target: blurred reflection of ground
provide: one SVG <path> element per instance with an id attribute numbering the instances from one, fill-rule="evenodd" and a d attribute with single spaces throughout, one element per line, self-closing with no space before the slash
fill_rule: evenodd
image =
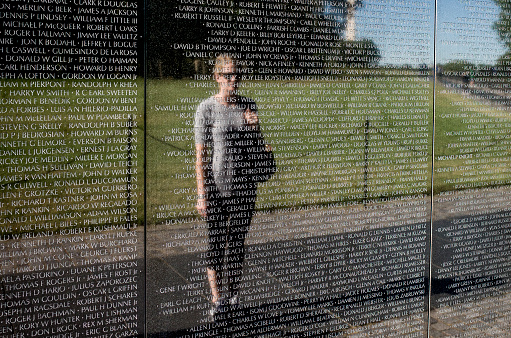
<path id="1" fill-rule="evenodd" d="M 202 224 L 160 225 L 147 228 L 146 247 L 147 332 L 153 337 L 207 336 L 209 332 L 229 336 L 348 336 L 352 337 L 377 336 L 425 336 L 428 330 L 430 223 L 430 197 L 415 197 L 371 204 L 307 210 L 292 210 L 256 215 L 246 247 L 248 254 L 245 266 L 245 285 L 242 289 L 241 308 L 215 325 L 207 321 L 209 291 L 205 281 L 203 254 L 206 236 Z M 506 335 L 510 327 L 511 296 L 507 292 L 509 279 L 499 279 L 499 285 L 482 286 L 479 298 L 466 297 L 461 289 L 449 288 L 453 281 L 440 279 L 434 273 L 430 337 Z M 51 249 L 57 245 L 63 250 L 59 270 L 65 275 L 84 264 L 80 252 L 95 253 L 94 247 L 108 249 L 110 259 L 135 262 L 139 283 L 143 275 L 143 228 L 138 228 L 131 233 L 118 231 L 109 236 L 59 235 L 54 237 L 54 245 L 47 242 L 39 247 L 38 258 L 56 255 Z M 14 284 L 5 267 L 12 262 L 28 271 L 39 266 L 37 259 L 32 259 L 34 238 L 5 240 L 2 259 L 4 286 Z M 435 203 L 435 227 L 433 231 L 433 245 L 440 246 L 450 240 L 437 231 L 437 227 L 448 227 L 452 220 L 466 217 L 466 211 L 453 211 L 456 201 Z M 475 201 L 481 196 L 481 212 L 498 218 L 503 211 L 492 208 L 496 200 L 482 202 L 489 193 L 507 200 L 508 188 L 488 188 L 456 193 L 463 197 L 470 193 Z M 448 250 L 436 251 L 433 247 L 433 273 L 453 253 Z M 83 282 L 101 276 L 84 270 L 74 270 L 73 274 Z M 139 306 L 139 328 L 143 328 L 143 308 Z M 72 268 L 63 264 L 66 258 L 75 258 Z M 80 331 L 84 331 L 85 313 L 81 313 Z M 141 284 L 136 298 L 143 304 Z M 16 259 L 9 259 L 10 251 L 19 253 Z M 80 290 L 78 298 L 87 299 L 86 293 Z M 507 270 L 508 258 L 500 265 Z M 441 300 L 451 298 L 454 306 Z M 73 288 L 70 280 L 66 293 Z M 271 294 L 279 290 L 279 298 Z M 136 255 L 127 255 L 133 251 L 136 246 Z M 125 239 L 115 243 L 112 238 Z M 14 297 L 23 297 L 23 293 L 17 293 Z"/>
<path id="2" fill-rule="evenodd" d="M 201 330 L 223 334 L 245 336 L 258 336 L 264 334 L 274 334 L 280 336 L 313 336 L 355 334 L 358 328 L 373 322 L 382 323 L 392 319 L 392 332 L 426 333 L 427 319 L 424 315 L 427 305 L 427 276 L 429 272 L 429 254 L 430 198 L 426 196 L 413 196 L 381 202 L 338 207 L 322 207 L 306 210 L 286 210 L 255 216 L 246 245 L 247 256 L 244 275 L 250 280 L 241 291 L 242 309 L 216 326 L 207 322 L 205 314 L 208 307 L 209 290 L 205 282 L 204 260 L 200 257 L 205 248 L 206 234 L 200 224 L 166 226 L 160 225 L 148 229 L 147 235 L 148 303 L 149 333 L 164 337 L 184 336 Z M 391 332 L 379 324 L 374 324 L 374 328 L 385 334 Z M 410 316 L 414 319 L 400 323 L 400 318 Z M 185 305 L 189 296 L 195 297 L 193 302 Z M 269 324 L 259 327 L 267 319 Z"/>
<path id="3" fill-rule="evenodd" d="M 263 285 L 295 294 L 299 302 L 292 305 L 305 313 L 310 312 L 309 319 L 319 323 L 319 329 L 302 327 L 303 333 L 310 331 L 313 336 L 325 332 L 336 335 L 364 336 L 364 332 L 389 336 L 393 332 L 398 336 L 415 333 L 424 336 L 427 329 L 427 317 L 424 311 L 428 305 L 430 232 L 430 197 L 414 198 L 372 204 L 302 211 L 277 212 L 271 215 L 260 215 L 255 217 L 247 247 L 249 252 L 260 252 L 257 248 L 272 243 L 292 243 L 291 248 L 304 248 L 300 253 L 310 258 L 314 249 L 319 257 L 330 256 L 329 261 L 337 256 L 324 249 L 321 243 L 338 241 L 337 248 L 343 248 L 344 257 L 337 257 L 344 269 L 334 271 L 344 276 L 341 280 L 333 280 L 324 292 L 330 297 L 322 298 L 308 292 L 316 287 L 321 290 L 321 285 L 308 288 L 292 286 L 275 266 L 279 263 L 247 258 L 246 265 L 253 267 L 254 261 L 259 264 L 264 275 L 244 274 L 260 280 Z M 467 304 L 465 308 L 478 309 L 478 303 L 505 296 L 510 280 L 500 279 L 487 284 L 480 281 L 488 276 L 465 279 L 465 285 L 472 284 L 472 289 L 457 288 L 453 278 L 438 279 L 438 271 L 444 260 L 451 260 L 454 251 L 443 246 L 452 239 L 445 236 L 447 232 L 437 231 L 439 227 L 448 227 L 451 222 L 468 216 L 467 211 L 455 209 L 459 201 L 466 203 L 468 195 L 480 205 L 478 212 L 487 214 L 491 218 L 502 217 L 503 200 L 507 200 L 508 189 L 499 187 L 457 192 L 461 199 L 453 198 L 449 203 L 441 200 L 435 203 L 435 220 L 433 234 L 432 324 L 430 328 L 431 336 L 447 336 L 452 332 L 470 334 L 483 331 L 483 326 L 475 319 L 456 315 L 460 310 L 458 305 L 451 308 L 448 304 Z M 174 245 L 192 231 L 193 225 L 173 227 L 158 226 L 148 230 L 148 279 L 149 318 L 159 318 L 148 325 L 150 333 L 160 332 L 163 336 L 190 333 L 187 329 L 204 321 L 205 310 L 187 308 L 188 312 L 179 312 L 179 296 L 175 291 L 161 290 L 159 294 L 156 289 L 173 285 L 192 285 L 196 281 L 204 281 L 205 271 L 193 268 L 201 265 L 196 253 L 204 250 L 206 235 L 197 231 L 193 237 L 197 242 L 189 241 Z M 247 312 L 264 313 L 271 304 L 277 303 L 284 308 L 290 301 L 281 301 L 261 292 L 260 303 L 245 302 Z M 377 269 L 367 269 L 363 284 L 360 279 L 349 279 L 361 272 L 359 265 L 374 258 L 373 247 L 382 248 L 387 257 L 379 256 L 381 264 Z M 291 318 L 278 313 L 269 318 L 276 319 L 275 332 L 291 336 L 300 330 L 293 324 L 286 326 L 282 321 Z M 487 315 L 485 320 L 509 318 L 505 308 L 496 307 L 491 310 L 499 315 Z M 202 309 L 206 308 L 209 291 L 205 283 L 193 292 L 205 301 Z M 364 304 L 348 295 L 355 293 L 371 295 Z M 422 259 L 416 245 L 418 239 L 425 244 Z M 348 262 L 347 256 L 362 257 L 362 263 Z M 298 259 L 287 261 L 291 267 L 302 266 Z M 392 230 L 379 239 L 377 229 Z M 397 243 L 390 240 L 396 233 L 401 234 Z M 323 268 L 320 262 L 312 269 L 320 272 Z M 387 304 L 377 310 L 369 304 Z M 364 246 L 378 240 L 384 245 Z M 159 284 L 151 277 L 152 273 L 160 277 Z M 279 262 L 278 254 L 274 253 L 272 258 Z M 478 330 L 464 330 L 468 327 L 478 327 Z M 399 318 L 407 318 L 401 326 Z M 467 320 L 466 325 L 459 324 L 462 319 Z M 333 270 L 327 269 L 324 274 L 331 274 Z M 400 302 L 392 298 L 397 293 Z M 423 271 L 417 268 L 422 261 Z M 400 282 L 408 287 L 398 287 Z M 150 300 L 160 300 L 159 305 Z M 297 274 L 296 279 L 304 278 Z M 502 200 L 495 199 L 498 194 Z"/>

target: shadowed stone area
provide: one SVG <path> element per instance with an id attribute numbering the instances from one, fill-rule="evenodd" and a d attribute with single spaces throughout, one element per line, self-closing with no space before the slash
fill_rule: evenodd
<path id="1" fill-rule="evenodd" d="M 93 232 L 57 235 L 50 238 L 27 235 L 2 241 L 2 330 L 9 338 L 19 334 L 38 336 L 54 336 L 58 334 L 99 336 L 103 334 L 134 336 L 143 334 L 145 310 L 148 335 L 152 337 L 208 337 L 283 336 L 287 337 L 348 336 L 352 337 L 381 336 L 426 336 L 439 337 L 505 335 L 509 329 L 509 259 L 507 255 L 509 213 L 504 210 L 482 209 L 476 219 L 460 211 L 447 213 L 448 204 L 439 204 L 451 218 L 438 219 L 429 231 L 429 200 L 425 197 L 393 200 L 372 204 L 301 210 L 292 209 L 256 215 L 247 241 L 244 272 L 241 278 L 240 306 L 220 314 L 214 324 L 208 317 L 210 292 L 205 277 L 205 231 L 201 223 L 149 227 L 147 232 L 146 287 L 144 291 L 143 229 L 103 231 L 100 236 Z M 430 232 L 433 246 L 431 295 L 429 299 Z M 500 192 L 494 188 L 477 191 L 481 196 Z M 428 305 L 431 300 L 431 310 L 428 318 Z"/>
<path id="2" fill-rule="evenodd" d="M 256 215 L 247 240 L 244 272 L 241 278 L 240 308 L 225 313 L 213 324 L 208 317 L 210 293 L 206 278 L 205 246 L 207 242 L 204 226 L 199 223 L 169 226 L 159 225 L 148 229 L 148 262 L 147 307 L 149 335 L 154 337 L 245 336 L 334 336 L 348 334 L 359 334 L 359 328 L 378 323 L 394 322 L 393 329 L 399 332 L 416 332 L 423 334 L 427 329 L 427 319 L 429 259 L 429 203 L 427 198 L 415 196 L 364 205 L 358 205 L 298 210 L 293 208 L 273 213 Z M 374 328 L 383 333 L 389 332 L 389 327 L 378 325 Z M 404 317 L 409 318 L 404 322 L 397 324 Z"/>

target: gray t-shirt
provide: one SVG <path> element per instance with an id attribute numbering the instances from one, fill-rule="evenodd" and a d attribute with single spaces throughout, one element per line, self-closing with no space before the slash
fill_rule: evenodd
<path id="1" fill-rule="evenodd" d="M 195 116 L 195 143 L 203 145 L 209 150 L 209 157 L 206 176 L 208 180 L 207 185 L 215 184 L 221 194 L 227 197 L 235 190 L 248 190 L 256 188 L 256 184 L 252 182 L 249 174 L 251 165 L 250 154 L 256 149 L 260 134 L 259 127 L 247 126 L 243 115 L 248 108 L 255 113 L 257 109 L 254 101 L 245 97 L 238 97 L 236 104 L 229 106 L 223 105 L 213 96 L 200 103 Z"/>

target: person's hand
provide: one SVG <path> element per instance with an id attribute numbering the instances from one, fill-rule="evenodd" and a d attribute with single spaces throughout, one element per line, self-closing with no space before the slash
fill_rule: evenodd
<path id="1" fill-rule="evenodd" d="M 201 216 L 205 217 L 207 216 L 206 207 L 206 198 L 200 198 L 197 200 L 197 204 L 196 207 L 198 212 Z"/>
<path id="2" fill-rule="evenodd" d="M 244 118 L 246 122 L 247 125 L 252 126 L 257 126 L 259 121 L 258 122 L 258 117 L 256 113 L 248 108 L 247 108 L 244 113 Z"/>

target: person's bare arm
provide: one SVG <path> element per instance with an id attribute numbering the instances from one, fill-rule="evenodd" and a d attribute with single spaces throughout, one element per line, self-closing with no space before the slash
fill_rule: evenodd
<path id="1" fill-rule="evenodd" d="M 196 170 L 197 190 L 198 198 L 196 208 L 200 215 L 204 217 L 206 216 L 206 188 L 205 184 L 206 174 L 206 169 L 205 167 L 207 163 L 206 158 L 206 147 L 201 144 L 196 144 Z"/>
<path id="2" fill-rule="evenodd" d="M 259 126 L 259 121 L 257 113 L 249 108 L 247 108 L 244 113 L 244 118 L 246 122 L 247 125 L 254 127 L 254 128 Z"/>

